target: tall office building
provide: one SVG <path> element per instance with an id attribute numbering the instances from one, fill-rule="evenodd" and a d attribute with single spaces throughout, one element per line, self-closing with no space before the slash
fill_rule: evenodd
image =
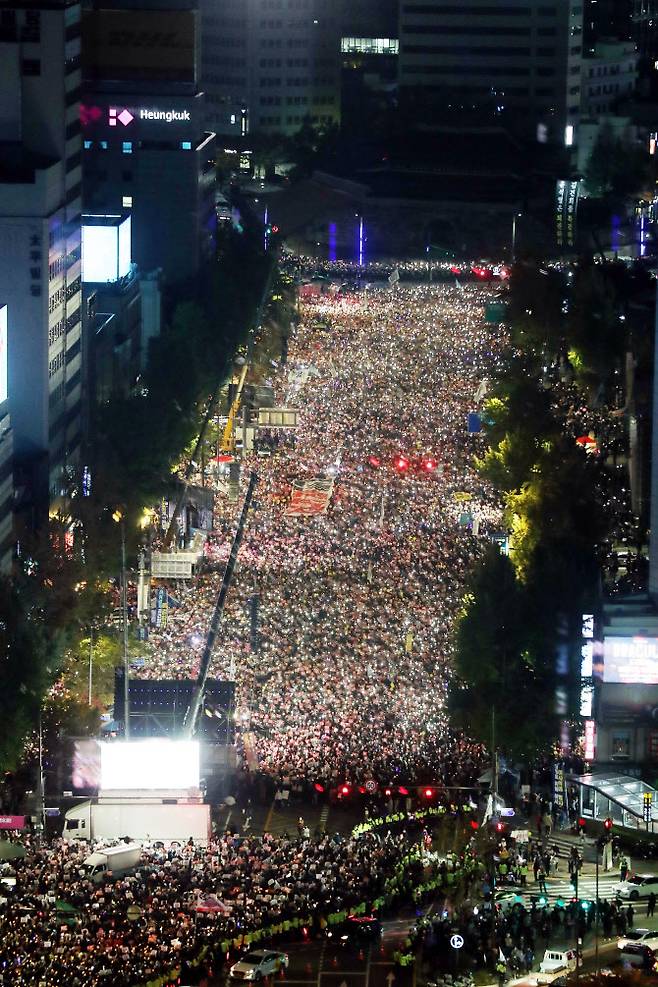
<path id="1" fill-rule="evenodd" d="M 322 0 L 201 0 L 202 20 L 202 80 L 207 102 L 207 126 L 223 137 L 237 139 L 253 132 L 292 135 L 308 120 L 320 127 L 340 123 L 340 79 L 341 65 L 340 44 L 341 6 Z"/>
<path id="2" fill-rule="evenodd" d="M 399 82 L 402 94 L 416 89 L 435 96 L 438 102 L 457 111 L 482 111 L 509 121 L 510 125 L 547 140 L 572 142 L 579 115 L 582 44 L 582 0 L 503 0 L 481 0 L 457 3 L 452 0 L 400 0 Z"/>
<path id="3" fill-rule="evenodd" d="M 100 0 L 83 12 L 83 65 L 84 85 L 82 109 L 85 211 L 90 214 L 121 215 L 126 209 L 132 212 L 132 259 L 144 273 L 160 268 L 170 284 L 191 281 L 214 250 L 215 222 L 215 135 L 204 130 L 203 95 L 198 86 L 198 14 L 194 0 L 122 0 L 111 5 Z"/>
<path id="4" fill-rule="evenodd" d="M 13 435 L 9 410 L 8 393 L 7 330 L 8 317 L 7 305 L 3 305 L 0 300 L 0 574 L 10 574 L 12 566 L 14 551 L 14 513 L 15 491 L 13 471 Z"/>
<path id="5" fill-rule="evenodd" d="M 583 45 L 584 51 L 593 51 L 595 45 L 600 42 L 614 40 L 630 40 L 632 36 L 632 14 L 635 0 L 584 0 L 583 7 Z"/>
<path id="6" fill-rule="evenodd" d="M 82 368 L 83 330 L 80 256 L 81 168 L 79 108 L 80 76 L 80 4 L 66 0 L 50 0 L 46 3 L 13 3 L 0 6 L 0 298 L 8 309 L 8 396 L 16 459 L 22 465 L 21 479 L 29 504 L 55 507 L 64 495 L 79 463 L 83 427 L 82 404 Z"/>

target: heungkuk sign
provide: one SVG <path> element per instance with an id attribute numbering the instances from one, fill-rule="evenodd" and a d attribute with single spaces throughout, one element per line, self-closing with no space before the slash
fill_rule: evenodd
<path id="1" fill-rule="evenodd" d="M 109 126 L 115 127 L 119 124 L 127 128 L 135 119 L 150 121 L 155 121 L 167 123 L 180 122 L 191 122 L 191 115 L 189 110 L 178 110 L 171 108 L 164 109 L 156 108 L 131 107 L 130 109 L 125 107 L 108 107 L 108 120 Z"/>

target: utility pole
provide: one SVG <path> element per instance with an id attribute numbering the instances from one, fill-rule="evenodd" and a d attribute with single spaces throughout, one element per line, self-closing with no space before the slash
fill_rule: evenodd
<path id="1" fill-rule="evenodd" d="M 491 738 L 492 760 L 492 778 L 491 782 L 492 798 L 492 811 L 494 815 L 496 814 L 498 775 L 498 759 L 496 750 L 495 729 L 495 707 L 492 707 L 491 716 Z"/>
<path id="2" fill-rule="evenodd" d="M 599 846 L 597 839 L 595 846 L 596 857 L 595 884 L 595 964 L 596 974 L 598 977 L 599 971 Z"/>
<path id="3" fill-rule="evenodd" d="M 43 745 L 42 722 L 42 714 L 40 708 L 38 722 L 38 773 L 37 788 L 36 811 L 37 818 L 36 825 L 37 840 L 40 844 L 43 839 L 45 824 L 45 801 L 44 784 L 43 761 Z"/>
<path id="4" fill-rule="evenodd" d="M 129 669 L 128 636 L 127 591 L 126 555 L 125 532 L 125 523 L 122 516 L 121 521 L 121 551 L 122 573 L 122 620 L 123 642 L 124 686 L 124 740 L 130 740 L 129 697 Z"/>

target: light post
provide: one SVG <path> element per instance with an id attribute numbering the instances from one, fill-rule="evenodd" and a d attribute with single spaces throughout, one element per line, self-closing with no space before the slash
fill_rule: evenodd
<path id="1" fill-rule="evenodd" d="M 514 215 L 512 225 L 512 262 L 516 262 L 516 247 L 517 225 L 517 219 L 522 217 L 522 213 L 519 212 Z"/>
<path id="2" fill-rule="evenodd" d="M 38 843 L 42 843 L 45 826 L 45 802 L 43 760 L 42 714 L 40 709 L 38 723 L 38 773 L 37 788 L 36 811 L 37 816 L 36 825 Z"/>
<path id="3" fill-rule="evenodd" d="M 93 657 L 93 628 L 90 624 L 89 631 L 89 659 L 88 682 L 88 706 L 92 707 L 92 679 Z"/>
<path id="4" fill-rule="evenodd" d="M 599 971 L 599 843 L 597 839 L 595 846 L 595 852 L 596 856 L 595 865 L 595 964 L 596 974 L 598 977 Z"/>
<path id="5" fill-rule="evenodd" d="M 125 526 L 123 514 L 120 510 L 116 510 L 112 516 L 114 521 L 120 525 L 121 539 L 121 594 L 122 616 L 123 648 L 124 681 L 123 685 L 124 695 L 124 740 L 130 740 L 129 705 L 129 667 L 128 644 L 127 597 Z"/>

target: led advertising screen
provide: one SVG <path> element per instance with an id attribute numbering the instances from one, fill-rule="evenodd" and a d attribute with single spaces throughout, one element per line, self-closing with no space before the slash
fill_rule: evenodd
<path id="1" fill-rule="evenodd" d="M 7 304 L 0 306 L 0 404 L 8 399 L 8 369 L 7 346 L 8 318 Z"/>
<path id="2" fill-rule="evenodd" d="M 638 684 L 658 684 L 658 638 L 636 636 L 634 637 L 613 637 L 605 639 L 603 649 L 604 666 L 603 671 L 603 681 L 607 683 Z"/>
<path id="3" fill-rule="evenodd" d="M 199 743 L 195 741 L 181 741 L 158 738 L 138 741 L 110 742 L 101 745 L 101 786 L 103 790 L 130 789 L 185 789 L 198 787 L 200 767 Z"/>
<path id="4" fill-rule="evenodd" d="M 86 283 L 104 283 L 110 281 L 116 281 L 118 276 L 118 262 L 117 227 L 110 225 L 82 225 L 82 281 Z"/>

